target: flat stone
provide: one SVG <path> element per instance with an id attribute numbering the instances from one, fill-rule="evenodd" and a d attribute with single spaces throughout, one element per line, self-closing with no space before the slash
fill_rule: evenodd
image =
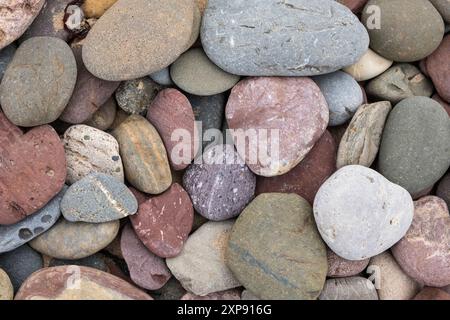
<path id="1" fill-rule="evenodd" d="M 299 164 L 286 174 L 280 176 L 268 178 L 259 176 L 257 177 L 256 192 L 257 195 L 264 193 L 276 192 L 285 193 L 295 193 L 307 200 L 311 204 L 313 204 L 314 198 L 320 187 L 336 169 L 336 155 L 337 147 L 334 139 L 328 131 L 325 132 L 312 149 L 307 155 Z"/>
<path id="2" fill-rule="evenodd" d="M 327 267 L 326 248 L 317 230 L 313 220 L 311 207 L 306 200 L 295 194 L 268 193 L 260 195 L 247 206 L 234 225 L 227 245 L 226 258 L 226 263 L 241 284 L 257 296 L 264 300 L 283 299 L 313 300 L 319 296 L 325 282 Z"/>
<path id="3" fill-rule="evenodd" d="M 209 220 L 218 221 L 226 220 L 237 216 L 253 198 L 256 185 L 256 177 L 242 161 L 232 145 L 217 145 L 206 150 L 201 160 L 202 164 L 196 162 L 186 169 L 183 179 L 183 186 L 189 194 L 195 209 L 198 213 Z"/>
<path id="4" fill-rule="evenodd" d="M 7 120 L 4 114 L 0 112 L 0 156 L 2 164 L 0 168 L 0 216 L 0 224 L 7 225 L 17 223 L 42 208 L 54 197 L 60 192 L 63 187 L 66 176 L 66 164 L 63 145 L 57 133 L 49 126 L 41 126 L 32 129 L 25 134 L 17 127 Z"/>
<path id="5" fill-rule="evenodd" d="M 4 270 L 0 269 L 0 301 L 3 300 L 13 300 L 14 292 L 12 284 L 9 278 L 9 277 Z"/>
<path id="6" fill-rule="evenodd" d="M 74 89 L 77 77 L 77 69 L 75 59 L 68 45 L 61 39 L 49 37 L 35 37 L 24 42 L 17 50 L 3 77 L 0 87 L 0 101 L 3 111 L 10 121 L 17 125 L 25 127 L 31 127 L 52 122 L 60 116 L 70 99 Z"/>
<path id="7" fill-rule="evenodd" d="M 152 102 L 158 94 L 163 88 L 158 84 L 147 77 L 126 81 L 121 84 L 115 94 L 116 100 L 119 107 L 129 114 L 136 114 L 145 115 L 147 109 Z"/>
<path id="8" fill-rule="evenodd" d="M 350 260 L 363 260 L 379 254 L 390 248 L 405 235 L 412 222 L 414 211 L 412 198 L 406 190 L 399 186 L 392 183 L 374 170 L 358 165 L 350 165 L 342 168 L 334 174 L 322 185 L 317 194 L 314 203 L 314 216 L 321 236 L 331 249 L 341 257 Z"/>
<path id="9" fill-rule="evenodd" d="M 12 60 L 14 56 L 16 49 L 16 45 L 12 44 L 4 48 L 0 51 L 0 82 L 3 77 L 4 73 L 6 70 L 9 64 Z"/>
<path id="10" fill-rule="evenodd" d="M 48 267 L 65 266 L 71 265 L 74 266 L 83 266 L 88 267 L 102 271 L 106 272 L 110 271 L 105 261 L 106 257 L 103 254 L 97 253 L 96 254 L 80 259 L 74 260 L 70 260 L 56 259 L 52 258 L 49 262 Z"/>
<path id="11" fill-rule="evenodd" d="M 365 278 L 361 277 L 349 277 L 347 278 L 330 279 L 326 281 L 326 282 L 322 292 L 318 300 L 378 300 L 378 296 L 375 287 L 371 281 Z"/>
<path id="12" fill-rule="evenodd" d="M 306 76 L 330 73 L 356 62 L 368 48 L 369 38 L 366 31 L 355 15 L 342 5 L 334 1 L 318 0 L 313 2 L 306 0 L 293 0 L 288 3 L 283 1 L 235 0 L 226 1 L 216 0 L 209 0 L 208 6 L 204 14 L 201 32 L 202 44 L 207 55 L 220 68 L 232 74 L 247 76 Z"/>
<path id="13" fill-rule="evenodd" d="M 153 300 L 150 296 L 123 280 L 110 274 L 91 268 L 79 266 L 60 266 L 58 267 L 46 268 L 35 273 L 25 281 L 15 298 L 17 300 Z M 75 283 L 73 276 L 77 276 Z"/>
<path id="14" fill-rule="evenodd" d="M 420 293 L 419 293 L 415 296 L 413 300 L 450 300 L 450 294 L 438 288 L 425 287 Z"/>
<path id="15" fill-rule="evenodd" d="M 225 252 L 228 240 L 234 220 L 220 222 L 208 222 L 202 226 L 189 237 L 181 253 L 177 257 L 166 259 L 167 264 L 174 277 L 178 279 L 186 290 L 200 296 L 241 286 L 225 264 Z"/>
<path id="16" fill-rule="evenodd" d="M 180 300 L 228 300 L 226 301 L 235 300 L 241 300 L 240 296 L 241 294 L 240 290 L 234 289 L 230 289 L 232 290 L 228 290 L 219 292 L 211 293 L 205 296 L 200 296 L 190 293 L 188 293 L 181 297 Z"/>
<path id="17" fill-rule="evenodd" d="M 86 125 L 73 125 L 64 134 L 63 142 L 65 150 L 67 165 L 67 183 L 72 184 L 92 173 L 97 172 L 103 173 L 112 176 L 123 183 L 124 179 L 124 172 L 121 158 L 119 152 L 119 145 L 115 138 L 109 134 L 102 131 Z"/>
<path id="18" fill-rule="evenodd" d="M 391 181 L 402 186 L 412 194 L 420 192 L 435 184 L 445 173 L 450 165 L 450 120 L 444 109 L 435 101 L 426 97 L 414 97 L 408 98 L 397 104 L 389 116 L 384 129 L 379 155 L 379 172 Z"/>
<path id="19" fill-rule="evenodd" d="M 174 85 L 170 75 L 170 68 L 168 67 L 161 70 L 151 74 L 150 77 L 153 81 L 160 85 L 165 86 L 170 86 Z"/>
<path id="20" fill-rule="evenodd" d="M 173 63 L 192 41 L 192 34 L 194 29 L 196 8 L 192 0 L 175 0 L 159 1 L 133 0 L 119 0 L 98 20 L 87 36 L 83 52 L 83 59 L 88 70 L 99 78 L 112 81 L 137 79 L 158 71 Z"/>
<path id="21" fill-rule="evenodd" d="M 337 167 L 340 168 L 349 165 L 360 165 L 370 167 L 373 163 L 378 153 L 384 128 L 388 115 L 392 108 L 391 103 L 387 101 L 382 101 L 371 104 L 365 104 L 360 107 L 352 119 L 341 140 L 337 155 Z"/>
<path id="22" fill-rule="evenodd" d="M 436 196 L 437 196 L 444 200 L 449 208 L 450 208 L 450 173 L 447 173 L 442 179 L 439 183 L 436 192 Z"/>
<path id="23" fill-rule="evenodd" d="M 185 243 L 192 228 L 194 212 L 190 198 L 186 191 L 178 184 L 175 183 L 166 191 L 160 195 L 152 197 L 139 205 L 138 213 L 130 218 L 130 219 L 138 237 L 149 250 L 156 255 L 164 258 L 177 256 L 182 250 Z"/>
<path id="24" fill-rule="evenodd" d="M 433 53 L 426 58 L 426 66 L 427 72 L 432 80 L 435 87 L 439 95 L 450 104 L 450 35 L 446 35 L 439 46 Z"/>
<path id="25" fill-rule="evenodd" d="M 115 221 L 99 224 L 79 222 L 70 222 L 64 219 L 60 219 L 51 229 L 34 239 L 30 243 L 31 247 L 43 254 L 55 258 L 73 260 L 84 258 L 94 254 L 101 250 L 114 240 L 119 230 L 120 221 Z"/>
<path id="26" fill-rule="evenodd" d="M 442 16 L 442 17 L 447 24 L 450 24 L 450 10 L 449 1 L 447 0 L 430 0 L 430 1 L 436 8 L 440 13 Z"/>
<path id="27" fill-rule="evenodd" d="M 429 196 L 420 199 L 414 203 L 415 205 L 414 219 L 411 227 L 403 238 L 392 248 L 392 252 L 396 260 L 404 271 L 415 280 L 428 286 L 437 287 L 442 287 L 450 285 L 450 270 L 448 266 L 450 262 L 450 234 L 448 231 L 450 227 L 450 218 L 448 208 L 445 202 L 440 198 L 433 196 Z"/>
<path id="28" fill-rule="evenodd" d="M 366 259 L 358 261 L 353 261 L 345 259 L 340 257 L 327 247 L 327 251 L 328 271 L 327 276 L 335 278 L 356 276 L 365 270 L 369 263 L 370 259 Z"/>
<path id="29" fill-rule="evenodd" d="M 171 274 L 163 259 L 155 255 L 147 249 L 135 233 L 133 229 L 130 225 L 126 225 L 122 231 L 121 242 L 121 248 L 130 273 L 130 276 L 134 283 L 143 288 L 151 290 L 157 290 L 164 286 L 171 276 Z"/>
<path id="30" fill-rule="evenodd" d="M 379 55 L 375 52 L 370 49 L 363 55 L 355 64 L 346 67 L 342 70 L 349 74 L 357 81 L 364 81 L 372 79 L 378 76 L 387 70 L 394 62 L 385 58 Z"/>
<path id="31" fill-rule="evenodd" d="M 93 127 L 97 129 L 105 131 L 109 129 L 112 125 L 116 116 L 117 104 L 114 97 L 111 97 L 108 101 L 101 106 L 92 116 L 92 117 L 84 123 L 87 125 Z"/>
<path id="32" fill-rule="evenodd" d="M 116 128 L 112 133 L 118 142 L 127 180 L 132 185 L 142 192 L 153 194 L 160 194 L 170 187 L 172 180 L 167 154 L 163 143 L 156 129 L 144 118 L 138 115 L 131 115 Z"/>
<path id="33" fill-rule="evenodd" d="M 248 78 L 238 83 L 232 90 L 227 104 L 225 113 L 227 122 L 230 129 L 242 131 L 232 131 L 231 135 L 237 140 L 237 150 L 241 157 L 255 174 L 269 177 L 285 174 L 301 162 L 326 130 L 329 118 L 329 113 L 327 103 L 318 86 L 310 78 L 294 77 L 287 78 L 275 77 L 260 77 L 258 78 Z M 267 139 L 258 138 L 259 152 L 250 143 L 249 139 L 245 139 L 246 130 L 256 130 L 260 136 L 263 129 L 267 135 Z M 251 155 L 261 153 L 263 148 L 265 157 Z M 295 136 L 291 132 L 296 132 Z"/>

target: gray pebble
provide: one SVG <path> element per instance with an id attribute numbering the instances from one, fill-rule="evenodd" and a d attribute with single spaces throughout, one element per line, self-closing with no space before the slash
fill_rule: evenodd
<path id="1" fill-rule="evenodd" d="M 150 104 L 154 99 L 157 95 L 163 88 L 158 84 L 147 77 L 143 78 L 137 79 L 123 82 L 116 91 L 115 96 L 119 107 L 125 111 L 130 114 L 136 114 L 145 115 L 146 111 Z"/>
<path id="2" fill-rule="evenodd" d="M 160 85 L 165 86 L 171 86 L 174 84 L 171 78 L 170 73 L 170 68 L 168 67 L 150 75 L 150 77 L 152 80 Z"/>

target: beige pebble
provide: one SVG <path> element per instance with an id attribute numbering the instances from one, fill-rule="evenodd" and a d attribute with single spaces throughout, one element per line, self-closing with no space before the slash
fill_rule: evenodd
<path id="1" fill-rule="evenodd" d="M 381 74 L 389 68 L 393 63 L 393 61 L 384 58 L 376 53 L 370 49 L 369 49 L 358 62 L 350 66 L 343 69 L 343 70 L 352 76 L 358 81 L 365 81 L 376 77 Z"/>

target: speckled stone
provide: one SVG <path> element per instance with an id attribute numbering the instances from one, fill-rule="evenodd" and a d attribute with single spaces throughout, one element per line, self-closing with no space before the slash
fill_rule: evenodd
<path id="1" fill-rule="evenodd" d="M 98 224 L 79 222 L 70 222 L 64 219 L 60 219 L 51 229 L 34 239 L 29 243 L 33 248 L 41 253 L 54 258 L 73 260 L 84 258 L 96 253 L 103 249 L 114 240 L 119 230 L 120 221 L 115 221 Z"/>
<path id="2" fill-rule="evenodd" d="M 192 229 L 194 211 L 189 196 L 179 184 L 175 183 L 166 191 L 160 195 L 152 197 L 145 201 L 140 203 L 138 212 L 135 216 L 129 217 L 138 237 L 150 251 L 159 256 L 164 258 L 177 256 L 181 251 Z"/>
<path id="3" fill-rule="evenodd" d="M 389 116 L 384 129 L 379 155 L 379 172 L 391 181 L 405 188 L 412 194 L 420 192 L 430 187 L 442 177 L 450 166 L 450 120 L 444 109 L 435 101 L 426 97 L 413 97 L 408 98 L 397 104 Z"/>
<path id="4" fill-rule="evenodd" d="M 14 299 L 18 300 L 153 300 L 150 296 L 123 280 L 110 274 L 91 268 L 79 266 L 60 266 L 58 267 L 46 268 L 35 273 L 25 281 Z"/>
<path id="5" fill-rule="evenodd" d="M 296 193 L 312 204 L 315 196 L 320 187 L 336 169 L 336 154 L 337 148 L 334 139 L 328 131 L 326 131 L 307 155 L 297 166 L 287 173 L 280 176 L 268 178 L 259 176 L 257 177 L 256 192 L 257 195 L 264 193 L 274 192 L 289 193 Z"/>
<path id="6" fill-rule="evenodd" d="M 131 279 L 140 287 L 151 290 L 157 290 L 164 286 L 171 276 L 171 274 L 163 259 L 155 255 L 147 249 L 137 236 L 131 226 L 128 225 L 123 228 L 121 239 L 121 248 L 130 273 Z"/>
<path id="7" fill-rule="evenodd" d="M 105 261 L 106 257 L 100 253 L 95 254 L 81 259 L 75 260 L 68 260 L 56 259 L 52 258 L 48 263 L 48 267 L 62 266 L 66 266 L 70 265 L 75 266 L 83 266 L 93 268 L 101 271 L 108 272 L 109 269 Z"/>
<path id="8" fill-rule="evenodd" d="M 450 300 L 450 294 L 438 288 L 426 287 L 422 290 L 422 291 L 415 296 L 413 300 Z"/>
<path id="9" fill-rule="evenodd" d="M 364 81 L 369 80 L 378 76 L 387 70 L 393 64 L 393 60 L 388 60 L 369 49 L 356 63 L 343 69 L 347 73 L 351 75 L 356 81 Z"/>
<path id="10" fill-rule="evenodd" d="M 371 169 L 357 165 L 350 165 L 342 168 L 335 173 L 322 185 L 317 194 L 314 203 L 314 215 L 320 234 L 332 251 L 344 258 L 350 260 L 363 260 L 379 254 L 388 249 L 402 238 L 406 233 L 412 222 L 414 211 L 412 198 L 406 190 L 390 182 L 377 172 Z"/>
<path id="11" fill-rule="evenodd" d="M 158 84 L 147 77 L 123 82 L 116 91 L 115 96 L 119 107 L 129 114 L 136 114 L 145 115 L 147 109 L 151 103 L 157 95 L 163 88 Z"/>
<path id="12" fill-rule="evenodd" d="M 0 301 L 3 300 L 12 300 L 13 298 L 14 292 L 12 284 L 9 278 L 9 277 L 4 270 L 0 269 Z"/>
<path id="13" fill-rule="evenodd" d="M 159 1 L 133 0 L 118 0 L 97 22 L 88 34 L 83 52 L 83 59 L 89 71 L 98 77 L 107 80 L 128 80 L 146 76 L 166 67 L 176 60 L 187 48 L 192 42 L 192 36 L 195 25 L 195 12 L 198 12 L 192 0 L 173 0 Z"/>
<path id="14" fill-rule="evenodd" d="M 119 152 L 119 147 L 118 143 L 113 136 L 98 129 L 85 125 L 73 125 L 64 134 L 63 142 L 65 150 L 67 165 L 67 183 L 72 184 L 81 179 L 94 172 L 98 172 L 110 175 L 120 181 L 124 182 L 124 172 L 121 158 Z"/>
<path id="15" fill-rule="evenodd" d="M 253 198 L 256 185 L 256 177 L 243 162 L 231 145 L 218 145 L 207 149 L 203 155 L 202 163 L 194 163 L 187 169 L 183 177 L 183 186 L 189 194 L 196 211 L 209 220 L 218 221 L 226 220 L 235 217 L 240 214 L 247 204 Z"/>
<path id="16" fill-rule="evenodd" d="M 35 37 L 24 42 L 17 50 L 3 77 L 0 87 L 0 101 L 3 111 L 10 121 L 19 126 L 30 127 L 48 123 L 55 121 L 63 111 L 69 101 L 75 86 L 77 75 L 77 69 L 75 59 L 68 45 L 60 39 L 49 37 Z"/>
<path id="17" fill-rule="evenodd" d="M 327 276 L 335 278 L 346 277 L 354 276 L 359 274 L 365 270 L 369 263 L 370 259 L 366 259 L 358 261 L 353 261 L 345 259 L 340 257 L 327 247 L 327 251 L 328 271 Z"/>
<path id="18" fill-rule="evenodd" d="M 392 249 L 393 254 L 396 260 L 404 271 L 415 280 L 428 286 L 437 287 L 442 287 L 450 285 L 450 268 L 448 268 L 450 261 L 450 218 L 448 208 L 444 201 L 437 197 L 429 196 L 420 199 L 414 203 L 415 205 L 414 219 L 411 227 L 406 234 Z"/>
<path id="19" fill-rule="evenodd" d="M 449 208 L 450 208 L 450 173 L 447 173 L 442 179 L 439 183 L 436 192 L 436 196 L 437 196 L 444 200 Z"/>
<path id="20" fill-rule="evenodd" d="M 0 51 L 0 82 L 9 64 L 12 60 L 16 50 L 16 47 L 13 43 Z"/>
<path id="21" fill-rule="evenodd" d="M 340 142 L 337 157 L 337 167 L 340 168 L 347 165 L 360 165 L 370 167 L 373 163 L 378 153 L 382 135 L 386 120 L 392 108 L 391 103 L 387 101 L 382 101 L 371 104 L 366 104 L 361 106 L 353 117 Z"/>
<path id="22" fill-rule="evenodd" d="M 431 2 L 436 8 L 440 13 L 444 20 L 447 24 L 450 24 L 450 5 L 449 0 L 430 0 Z"/>
<path id="23" fill-rule="evenodd" d="M 330 111 L 329 122 L 328 126 L 336 126 L 341 125 L 349 120 L 363 103 L 363 94 L 361 88 L 354 78 L 342 71 L 339 71 L 329 74 L 313 77 L 313 79 L 319 87 L 327 102 Z"/>
<path id="24" fill-rule="evenodd" d="M 435 87 L 440 96 L 450 104 L 450 35 L 446 35 L 439 46 L 433 53 L 426 58 L 426 68 L 427 72 L 432 80 Z M 450 6 L 450 2 L 448 5 Z"/>
<path id="25" fill-rule="evenodd" d="M 236 0 L 223 1 L 219 0 L 210 0 L 204 14 L 201 35 L 202 43 L 206 53 L 212 61 L 222 69 L 232 74 L 250 76 L 305 76 L 329 73 L 340 69 L 356 62 L 368 48 L 369 40 L 367 32 L 357 18 L 346 8 L 335 1 L 317 0 L 313 2 L 306 0 L 291 0 L 291 2 L 250 0 L 246 1 Z"/>
<path id="26" fill-rule="evenodd" d="M 225 250 L 234 220 L 219 222 L 208 222 L 202 226 L 189 237 L 181 253 L 176 257 L 167 259 L 166 262 L 174 277 L 178 279 L 186 290 L 200 296 L 241 286 L 225 264 Z"/>
<path id="27" fill-rule="evenodd" d="M 257 78 L 248 78 L 239 82 L 232 90 L 226 108 L 226 119 L 230 129 L 237 130 L 241 129 L 245 132 L 250 129 L 257 131 L 263 129 L 267 132 L 267 139 L 258 139 L 259 151 L 251 150 L 256 154 L 261 153 L 261 149 L 265 149 L 266 158 L 258 156 L 258 159 L 253 159 L 247 150 L 252 147 L 247 139 L 237 131 L 231 132 L 232 136 L 239 139 L 242 146 L 238 147 L 238 152 L 252 171 L 258 175 L 269 177 L 285 174 L 301 162 L 326 130 L 329 118 L 329 113 L 327 103 L 318 86 L 310 78 L 298 77 L 283 78 L 279 77 L 261 77 Z M 291 132 L 296 132 L 295 136 Z"/>
<path id="28" fill-rule="evenodd" d="M 41 234 L 46 231 L 54 225 L 60 216 L 60 202 L 66 190 L 66 186 L 62 191 L 41 209 L 35 213 L 15 224 L 7 226 L 0 225 L 0 253 L 13 250 L 30 241 Z"/>
<path id="29" fill-rule="evenodd" d="M 151 74 L 150 77 L 153 81 L 160 85 L 165 86 L 170 86 L 174 85 L 170 75 L 170 68 L 168 67 L 161 70 Z"/>
<path id="30" fill-rule="evenodd" d="M 85 122 L 86 125 L 93 127 L 97 129 L 105 131 L 111 127 L 115 119 L 116 115 L 117 108 L 117 104 L 114 97 L 111 97 L 108 101 L 101 106 L 93 115 L 90 119 Z"/>
<path id="31" fill-rule="evenodd" d="M 311 207 L 306 200 L 295 194 L 268 193 L 260 195 L 247 206 L 234 225 L 227 245 L 226 258 L 227 265 L 242 285 L 259 297 L 266 300 L 277 299 L 289 299 L 312 300 L 317 298 L 324 284 L 327 271 L 326 247 L 321 239 L 314 223 Z"/>
<path id="32" fill-rule="evenodd" d="M 228 290 L 219 292 L 211 293 L 205 296 L 199 296 L 191 293 L 187 293 L 179 299 L 182 300 L 228 300 L 226 301 L 235 300 L 241 300 L 240 294 L 241 296 L 241 294 L 240 290 L 236 289 L 230 289 L 232 290 Z"/>
<path id="33" fill-rule="evenodd" d="M 167 154 L 163 143 L 156 129 L 144 118 L 138 115 L 131 115 L 116 128 L 112 133 L 118 142 L 127 180 L 132 185 L 142 192 L 153 194 L 158 194 L 163 192 L 170 187 L 172 180 Z"/>
<path id="34" fill-rule="evenodd" d="M 346 278 L 331 279 L 327 280 L 323 289 L 320 295 L 319 300 L 378 300 L 378 296 L 375 287 L 371 281 L 365 278 L 361 277 L 350 277 Z"/>

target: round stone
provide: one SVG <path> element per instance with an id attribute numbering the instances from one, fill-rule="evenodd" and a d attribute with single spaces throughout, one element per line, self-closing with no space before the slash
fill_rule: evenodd
<path id="1" fill-rule="evenodd" d="M 404 271 L 415 280 L 428 286 L 437 287 L 442 287 L 450 285 L 450 270 L 448 266 L 450 263 L 450 218 L 448 208 L 446 204 L 442 199 L 432 196 L 428 196 L 415 201 L 415 209 L 413 223 L 403 239 L 402 239 L 391 249 L 396 260 Z"/>
<path id="2" fill-rule="evenodd" d="M 183 186 L 189 194 L 192 200 L 195 210 L 204 217 L 210 220 L 217 221 L 226 220 L 235 217 L 240 214 L 247 204 L 253 198 L 256 185 L 256 177 L 242 161 L 232 145 L 218 145 L 207 149 L 200 160 L 199 164 L 197 160 L 187 169 L 183 177 Z"/>
<path id="3" fill-rule="evenodd" d="M 322 292 L 318 300 L 378 300 L 378 296 L 375 287 L 371 281 L 365 278 L 361 277 L 349 277 L 347 278 L 330 279 L 326 281 L 326 282 Z"/>
<path id="4" fill-rule="evenodd" d="M 170 86 L 174 85 L 170 75 L 170 68 L 168 67 L 161 70 L 151 74 L 150 77 L 153 81 L 160 85 L 165 86 Z"/>
<path id="5" fill-rule="evenodd" d="M 389 116 L 384 129 L 380 150 L 378 163 L 380 173 L 391 181 L 405 188 L 412 194 L 418 193 L 432 186 L 445 174 L 450 165 L 450 120 L 444 109 L 435 101 L 426 97 L 414 97 L 408 98 L 397 104 Z"/>
<path id="6" fill-rule="evenodd" d="M 113 96 L 108 101 L 101 106 L 93 115 L 90 119 L 85 122 L 86 125 L 93 127 L 97 129 L 105 131 L 111 127 L 113 123 L 116 116 L 117 104 Z"/>
<path id="7" fill-rule="evenodd" d="M 2 80 L 4 73 L 6 70 L 9 64 L 12 60 L 14 56 L 16 49 L 16 45 L 12 44 L 4 48 L 0 51 L 0 81 Z"/>
<path id="8" fill-rule="evenodd" d="M 396 1 L 376 0 L 369 0 L 362 14 L 362 21 L 368 30 L 370 37 L 370 44 L 371 48 L 384 57 L 399 62 L 409 62 L 421 60 L 433 52 L 439 45 L 442 40 L 444 33 L 444 23 L 442 18 L 439 13 L 429 1 L 419 0 L 400 0 Z M 380 26 L 374 21 L 373 10 L 374 5 L 381 16 Z M 423 21 L 423 23 L 416 23 L 419 21 Z"/>
<path id="9" fill-rule="evenodd" d="M 450 104 L 450 35 L 447 35 L 437 49 L 431 55 L 427 57 L 426 62 L 426 68 L 427 72 L 432 80 L 435 87 L 440 96 Z"/>
<path id="10" fill-rule="evenodd" d="M 412 222 L 414 211 L 412 198 L 406 190 L 392 183 L 374 170 L 358 165 L 350 165 L 344 167 L 331 176 L 319 189 L 314 202 L 314 216 L 321 236 L 331 249 L 341 257 L 350 260 L 363 260 L 379 254 L 390 248 L 405 235 Z"/>
<path id="11" fill-rule="evenodd" d="M 436 192 L 436 196 L 437 196 L 444 200 L 449 208 L 450 208 L 450 173 L 447 173 L 440 182 L 437 188 Z"/>
<path id="12" fill-rule="evenodd" d="M 236 140 L 238 152 L 252 171 L 258 175 L 269 177 L 285 174 L 301 162 L 326 130 L 329 118 L 329 113 L 327 103 L 318 86 L 310 78 L 298 77 L 283 78 L 279 77 L 261 77 L 246 79 L 240 82 L 232 89 L 226 108 L 225 114 L 229 128 L 233 130 L 231 134 Z M 255 129 L 259 139 L 247 139 L 246 137 L 255 133 Z M 257 140 L 255 146 L 252 140 Z"/>
<path id="13" fill-rule="evenodd" d="M 9 277 L 4 270 L 0 269 L 0 301 L 3 300 L 12 300 L 13 298 L 14 292 L 12 284 L 9 278 Z"/>
<path id="14" fill-rule="evenodd" d="M 77 69 L 75 59 L 69 46 L 61 39 L 49 37 L 35 37 L 24 42 L 17 50 L 3 77 L 0 87 L 0 101 L 3 111 L 10 121 L 19 126 L 31 127 L 55 121 L 61 114 L 69 101 L 74 89 L 77 77 Z"/>
<path id="15" fill-rule="evenodd" d="M 343 71 L 349 74 L 357 81 L 364 81 L 369 80 L 378 76 L 387 70 L 393 64 L 393 60 L 389 60 L 379 55 L 370 49 L 366 52 L 357 62 L 350 66 L 344 68 Z"/>
<path id="16" fill-rule="evenodd" d="M 63 140 L 67 164 L 67 177 L 66 179 L 69 184 L 73 184 L 91 173 L 98 172 L 112 176 L 119 181 L 124 181 L 124 172 L 121 158 L 119 152 L 119 145 L 115 138 L 109 134 L 102 131 L 86 125 L 73 125 L 64 134 Z"/>
<path id="17" fill-rule="evenodd" d="M 328 272 L 327 275 L 329 277 L 346 277 L 355 276 L 359 274 L 365 270 L 369 263 L 370 259 L 366 259 L 358 261 L 351 261 L 340 257 L 331 250 L 327 249 Z"/>
<path id="18" fill-rule="evenodd" d="M 144 115 L 150 105 L 157 95 L 163 88 L 158 84 L 147 77 L 138 79 L 122 82 L 115 94 L 116 99 L 119 107 L 129 114 L 137 114 Z"/>

